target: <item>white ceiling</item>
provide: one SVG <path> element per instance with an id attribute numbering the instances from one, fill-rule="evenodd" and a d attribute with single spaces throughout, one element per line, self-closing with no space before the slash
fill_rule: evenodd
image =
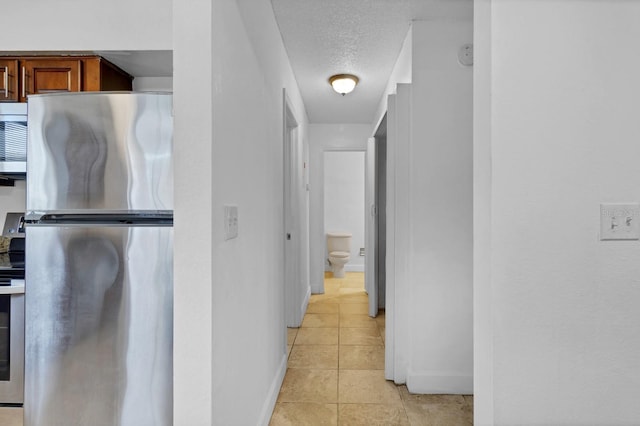
<path id="1" fill-rule="evenodd" d="M 303 98 L 310 122 L 315 123 L 373 123 L 374 115 L 412 20 L 417 20 L 441 17 L 471 17 L 473 12 L 473 0 L 271 0 L 273 8 L 288 55 Z M 357 75 L 360 81 L 354 92 L 345 96 L 339 95 L 332 90 L 328 82 L 330 75 L 348 73 Z"/>

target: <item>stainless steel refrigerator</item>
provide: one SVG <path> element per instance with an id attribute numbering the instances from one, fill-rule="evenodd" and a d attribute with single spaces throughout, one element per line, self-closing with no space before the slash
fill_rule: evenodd
<path id="1" fill-rule="evenodd" d="M 150 93 L 94 93 L 40 95 L 28 97 L 28 117 L 25 338 L 26 342 L 24 416 L 25 426 L 119 425 L 152 426 L 172 424 L 172 332 L 173 292 L 172 253 L 173 241 L 172 98 L 170 94 Z"/>

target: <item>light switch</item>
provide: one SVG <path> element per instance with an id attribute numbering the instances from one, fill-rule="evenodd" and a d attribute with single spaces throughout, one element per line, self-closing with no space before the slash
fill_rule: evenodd
<path id="1" fill-rule="evenodd" d="M 225 236 L 225 240 L 237 238 L 238 234 L 238 206 L 224 205 L 224 218 Z"/>
<path id="2" fill-rule="evenodd" d="M 628 204 L 600 204 L 600 240 L 636 240 L 640 239 L 640 204 L 636 203 Z"/>

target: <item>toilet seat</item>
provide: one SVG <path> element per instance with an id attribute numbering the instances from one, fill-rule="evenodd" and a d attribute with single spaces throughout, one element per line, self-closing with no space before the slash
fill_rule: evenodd
<path id="1" fill-rule="evenodd" d="M 340 258 L 348 258 L 350 255 L 350 253 L 341 251 L 336 251 L 329 253 L 330 258 L 331 257 Z"/>

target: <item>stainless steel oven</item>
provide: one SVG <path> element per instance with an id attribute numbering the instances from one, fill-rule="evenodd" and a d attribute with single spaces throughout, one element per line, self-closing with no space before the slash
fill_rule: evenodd
<path id="1" fill-rule="evenodd" d="M 0 279 L 0 404 L 23 404 L 24 390 L 24 279 L 14 279 L 6 280 Z"/>
<path id="2" fill-rule="evenodd" d="M 25 245 L 24 230 L 24 213 L 8 213 L 0 244 L 0 405 L 15 404 L 22 404 L 24 399 L 24 374 L 25 322 L 25 262 L 24 249 Z"/>
<path id="3" fill-rule="evenodd" d="M 0 174 L 5 175 L 19 174 L 20 175 L 26 173 L 27 120 L 27 103 L 0 103 Z"/>

